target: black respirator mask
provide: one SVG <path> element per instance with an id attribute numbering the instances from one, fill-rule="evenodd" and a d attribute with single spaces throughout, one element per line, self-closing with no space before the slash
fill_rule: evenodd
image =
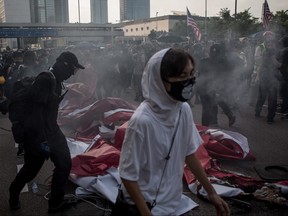
<path id="1" fill-rule="evenodd" d="M 166 80 L 165 81 L 171 84 L 171 88 L 169 92 L 167 93 L 175 99 L 182 102 L 185 102 L 192 98 L 193 94 L 193 86 L 195 83 L 195 77 L 194 77 L 187 80 L 175 82 L 171 82 Z"/>

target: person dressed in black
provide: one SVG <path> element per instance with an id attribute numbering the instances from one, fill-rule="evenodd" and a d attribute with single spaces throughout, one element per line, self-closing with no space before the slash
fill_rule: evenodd
<path id="1" fill-rule="evenodd" d="M 36 79 L 33 85 L 32 91 L 32 95 L 29 113 L 24 123 L 24 136 L 23 140 L 25 153 L 24 158 L 24 165 L 10 185 L 9 190 L 10 195 L 9 202 L 11 210 L 16 210 L 20 208 L 19 195 L 24 185 L 34 179 L 37 174 L 40 170 L 47 156 L 44 152 L 41 147 L 45 142 L 49 149 L 49 156 L 55 167 L 53 174 L 51 188 L 51 194 L 49 200 L 49 205 L 48 212 L 51 213 L 57 212 L 67 207 L 67 203 L 64 202 L 65 187 L 71 168 L 71 158 L 69 149 L 65 137 L 57 123 L 58 108 L 64 94 L 62 94 L 63 88 L 62 82 L 72 76 L 80 69 L 84 69 L 83 65 L 80 65 L 76 56 L 72 53 L 67 51 L 60 54 L 55 63 L 49 72 L 40 74 Z"/>
<path id="2" fill-rule="evenodd" d="M 200 96 L 202 107 L 202 125 L 207 126 L 214 126 L 218 125 L 218 106 L 220 107 L 228 118 L 228 125 L 231 126 L 235 123 L 236 118 L 230 106 L 231 106 L 229 91 L 230 90 L 228 85 L 232 79 L 232 71 L 233 69 L 226 55 L 225 50 L 224 44 L 215 44 L 210 47 L 209 57 L 202 59 L 199 64 L 199 75 L 198 80 L 196 84 L 196 89 Z"/>

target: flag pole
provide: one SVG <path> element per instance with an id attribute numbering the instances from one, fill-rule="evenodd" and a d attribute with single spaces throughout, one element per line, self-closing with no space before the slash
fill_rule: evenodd
<path id="1" fill-rule="evenodd" d="M 191 39 L 189 35 L 188 22 L 188 14 L 186 14 L 186 34 L 188 39 L 188 43 L 190 46 L 190 40 L 191 42 L 190 38 Z M 188 13 L 188 9 L 186 6 L 186 13 Z"/>
<path id="2" fill-rule="evenodd" d="M 234 14 L 235 17 L 235 21 L 237 18 L 237 0 L 235 0 L 235 16 Z"/>
<path id="3" fill-rule="evenodd" d="M 263 27 L 265 31 L 269 30 L 269 23 L 272 18 L 272 14 L 269 8 L 269 6 L 267 0 L 265 0 L 263 4 L 262 17 L 262 19 Z"/>

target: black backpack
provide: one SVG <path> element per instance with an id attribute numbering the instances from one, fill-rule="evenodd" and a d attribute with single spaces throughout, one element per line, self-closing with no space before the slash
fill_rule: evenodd
<path id="1" fill-rule="evenodd" d="M 31 106 L 32 99 L 33 93 L 33 84 L 37 78 L 38 77 L 44 74 L 50 77 L 52 82 L 52 91 L 51 93 L 55 91 L 56 87 L 56 81 L 55 77 L 53 73 L 49 71 L 45 72 L 41 72 L 38 76 L 34 77 L 25 77 L 21 79 L 16 81 L 13 86 L 10 99 L 9 98 L 8 110 L 9 120 L 11 121 L 12 125 L 12 132 L 14 139 L 16 143 L 22 143 L 24 140 L 24 125 L 26 118 L 28 114 L 29 106 Z"/>

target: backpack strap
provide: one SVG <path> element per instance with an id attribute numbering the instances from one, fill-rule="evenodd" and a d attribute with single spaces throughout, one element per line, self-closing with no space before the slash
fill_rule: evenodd
<path id="1" fill-rule="evenodd" d="M 43 75 L 48 75 L 50 78 L 52 82 L 52 91 L 50 92 L 55 92 L 56 90 L 56 80 L 55 75 L 51 72 L 53 71 L 44 71 L 42 72 L 37 75 L 35 80 L 37 80 L 37 79 L 39 76 L 45 74 Z"/>

